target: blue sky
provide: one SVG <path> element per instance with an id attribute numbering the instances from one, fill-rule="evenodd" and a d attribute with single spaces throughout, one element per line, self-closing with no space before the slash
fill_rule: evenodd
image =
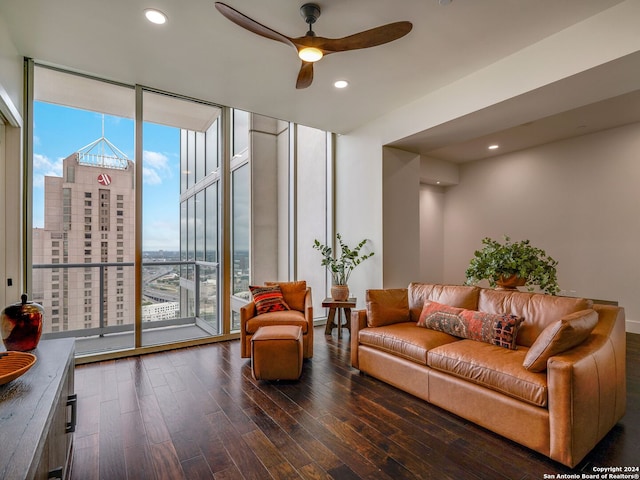
<path id="1" fill-rule="evenodd" d="M 179 250 L 179 193 L 180 167 L 179 163 L 180 129 L 145 122 L 144 129 L 143 162 L 143 250 Z M 62 160 L 102 136 L 103 114 L 34 101 L 33 218 L 33 227 L 44 227 L 44 176 L 62 176 Z M 132 160 L 134 160 L 134 120 L 104 114 L 104 136 Z"/>

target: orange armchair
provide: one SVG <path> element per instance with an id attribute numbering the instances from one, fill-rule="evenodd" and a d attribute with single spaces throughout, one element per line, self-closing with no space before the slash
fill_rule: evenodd
<path id="1" fill-rule="evenodd" d="M 251 358 L 251 338 L 261 326 L 274 325 L 296 325 L 302 327 L 303 339 L 303 358 L 313 358 L 313 313 L 311 288 L 306 286 L 306 281 L 296 281 L 294 282 L 265 282 L 265 285 L 279 285 L 284 299 L 291 309 L 286 311 L 279 311 L 257 314 L 256 306 L 253 301 L 242 307 L 240 311 L 241 333 L 241 358 Z"/>

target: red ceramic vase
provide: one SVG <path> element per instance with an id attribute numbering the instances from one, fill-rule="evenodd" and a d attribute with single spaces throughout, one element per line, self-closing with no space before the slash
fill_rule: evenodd
<path id="1" fill-rule="evenodd" d="M 27 294 L 21 296 L 21 302 L 7 306 L 2 312 L 0 320 L 0 326 L 3 342 L 7 350 L 18 351 L 27 351 L 35 349 L 39 342 L 42 331 L 42 327 L 44 314 L 44 310 L 42 306 L 36 303 L 27 301 Z"/>

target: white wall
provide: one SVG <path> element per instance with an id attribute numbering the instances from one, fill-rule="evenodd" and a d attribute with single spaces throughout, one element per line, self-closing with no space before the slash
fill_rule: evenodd
<path id="1" fill-rule="evenodd" d="M 4 134 L 0 139 L 0 211 L 0 240 L 2 261 L 0 261 L 0 306 L 19 301 L 23 288 L 24 274 L 23 270 L 22 225 L 23 212 L 22 195 L 22 182 L 23 170 L 20 163 L 22 148 L 22 128 L 4 125 Z"/>
<path id="2" fill-rule="evenodd" d="M 18 53 L 9 35 L 4 19 L 0 16 L 0 96 L 7 107 L 12 110 L 13 116 L 22 117 L 21 113 L 23 108 L 22 58 Z M 0 104 L 0 109 L 7 117 L 7 112 L 4 111 L 5 106 Z"/>
<path id="3" fill-rule="evenodd" d="M 277 121 L 278 133 L 276 142 L 277 168 L 277 185 L 273 194 L 277 194 L 277 237 L 278 246 L 277 273 L 271 272 L 269 280 L 305 280 L 312 291 L 315 318 L 324 314 L 321 304 L 327 293 L 326 269 L 320 265 L 322 256 L 312 248 L 314 238 L 326 243 L 327 231 L 327 132 L 303 126 Z M 290 258 L 294 248 L 297 253 L 296 258 Z M 293 206 L 289 200 L 295 196 Z M 260 238 L 254 238 L 254 242 L 259 242 Z"/>
<path id="4" fill-rule="evenodd" d="M 296 128 L 296 186 L 295 190 L 296 198 L 295 204 L 296 220 L 296 250 L 297 254 L 295 280 L 306 280 L 308 286 L 312 288 L 312 303 L 314 307 L 314 316 L 322 315 L 324 311 L 321 306 L 323 300 L 327 295 L 326 269 L 321 266 L 322 257 L 313 247 L 315 238 L 324 243 L 327 236 L 327 139 L 327 132 L 299 125 Z"/>
<path id="5" fill-rule="evenodd" d="M 251 178 L 251 226 L 250 230 L 251 240 L 251 276 L 252 284 L 261 284 L 265 281 L 276 280 L 280 278 L 273 278 L 278 270 L 278 188 L 277 150 L 276 146 L 278 121 L 268 117 L 252 114 L 250 118 Z M 282 192 L 286 197 L 286 189 Z"/>
<path id="6" fill-rule="evenodd" d="M 434 185 L 420 184 L 420 190 L 419 217 L 420 233 L 420 260 L 419 265 L 420 269 L 419 276 L 412 281 L 431 283 L 440 283 L 444 281 L 444 211 L 445 189 Z"/>
<path id="7" fill-rule="evenodd" d="M 1 238 L 3 246 L 5 243 L 4 232 L 6 229 L 5 207 L 6 201 L 6 189 L 5 184 L 6 172 L 5 149 L 5 128 L 4 121 L 0 118 L 0 225 L 3 225 Z M 6 261 L 7 253 L 5 248 L 0 248 L 0 283 L 0 304 L 3 308 L 6 304 L 6 298 L 5 285 L 7 285 L 6 274 Z"/>
<path id="8" fill-rule="evenodd" d="M 3 128 L 3 135 L 0 135 L 0 242 L 2 246 L 0 256 L 0 306 L 19 301 L 22 291 L 23 274 L 22 267 L 22 207 L 21 203 L 22 193 L 22 170 L 21 166 L 22 138 L 22 59 L 18 54 L 8 34 L 4 19 L 0 17 L 0 111 L 11 123 Z M 8 286 L 8 279 L 11 279 L 12 285 Z"/>
<path id="9" fill-rule="evenodd" d="M 335 231 L 342 234 L 344 241 L 351 246 L 365 238 L 369 241 L 367 246 L 376 254 L 354 270 L 349 283 L 351 295 L 357 297 L 358 308 L 363 308 L 365 290 L 371 288 L 382 288 L 382 250 L 383 246 L 382 211 L 383 200 L 382 187 L 382 148 L 375 138 L 365 133 L 353 135 L 338 136 L 336 140 L 335 183 Z"/>
<path id="10" fill-rule="evenodd" d="M 420 224 L 419 220 L 420 204 L 419 178 L 420 174 L 420 156 L 412 153 L 385 147 L 383 165 L 383 283 L 386 288 L 403 288 L 420 275 Z M 411 219 L 415 221 L 406 221 Z"/>
<path id="11" fill-rule="evenodd" d="M 427 184 L 445 186 L 454 185 L 459 183 L 459 169 L 458 164 L 426 156 L 421 156 L 420 173 L 420 181 Z"/>
<path id="12" fill-rule="evenodd" d="M 629 330 L 640 332 L 640 191 L 637 184 L 640 177 L 640 123 L 630 125 L 558 142 L 515 153 L 461 165 L 459 185 L 446 188 L 444 207 L 444 283 L 460 283 L 464 282 L 464 272 L 475 250 L 481 248 L 481 239 L 486 236 L 501 240 L 506 233 L 514 240 L 528 239 L 558 261 L 558 280 L 563 294 L 617 301 L 626 309 Z"/>
<path id="13" fill-rule="evenodd" d="M 277 190 L 279 193 L 277 199 L 277 238 L 278 242 L 277 253 L 278 260 L 277 279 L 288 279 L 291 277 L 289 255 L 290 218 L 289 205 L 290 177 L 289 178 L 290 160 L 289 146 L 290 138 L 290 131 L 288 123 L 279 121 L 278 124 L 278 132 L 276 140 L 277 172 Z"/>
<path id="14" fill-rule="evenodd" d="M 616 6 L 474 73 L 387 114 L 348 134 L 338 136 L 336 143 L 336 231 L 341 232 L 348 242 L 367 237 L 378 254 L 355 271 L 350 283 L 351 290 L 358 296 L 360 309 L 365 289 L 384 287 L 383 261 L 381 253 L 403 248 L 403 243 L 383 245 L 385 225 L 383 217 L 383 146 L 418 132 L 430 129 L 451 121 L 462 119 L 466 134 L 478 136 L 488 133 L 482 118 L 490 118 L 511 126 L 636 89 L 639 70 L 634 70 L 640 50 L 640 31 L 637 27 L 637 19 L 640 15 L 640 1 L 628 0 Z M 520 108 L 511 110 L 511 115 L 502 117 L 506 103 L 517 104 Z M 456 222 L 453 218 L 448 223 L 448 232 L 455 231 Z M 405 217 L 405 228 L 418 219 Z M 614 74 L 597 67 L 616 67 Z M 450 235 L 445 235 L 445 249 L 448 253 Z M 445 278 L 451 278 L 446 271 Z"/>

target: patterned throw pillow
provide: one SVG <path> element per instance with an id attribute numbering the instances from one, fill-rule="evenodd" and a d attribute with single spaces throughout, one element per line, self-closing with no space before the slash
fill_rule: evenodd
<path id="1" fill-rule="evenodd" d="M 285 302 L 279 285 L 273 286 L 248 286 L 252 294 L 254 302 L 256 306 L 257 314 L 261 314 L 270 312 L 290 310 L 289 306 Z"/>
<path id="2" fill-rule="evenodd" d="M 304 312 L 305 308 L 305 300 L 307 288 L 306 281 L 302 280 L 301 281 L 281 282 L 265 282 L 265 285 L 271 286 L 279 285 L 286 303 L 289 307 L 289 309 Z"/>
<path id="3" fill-rule="evenodd" d="M 515 315 L 503 314 L 493 314 L 454 307 L 427 300 L 426 299 L 417 325 L 447 333 L 451 335 L 491 344 L 514 350 L 516 349 L 516 342 L 517 332 L 523 319 Z"/>

